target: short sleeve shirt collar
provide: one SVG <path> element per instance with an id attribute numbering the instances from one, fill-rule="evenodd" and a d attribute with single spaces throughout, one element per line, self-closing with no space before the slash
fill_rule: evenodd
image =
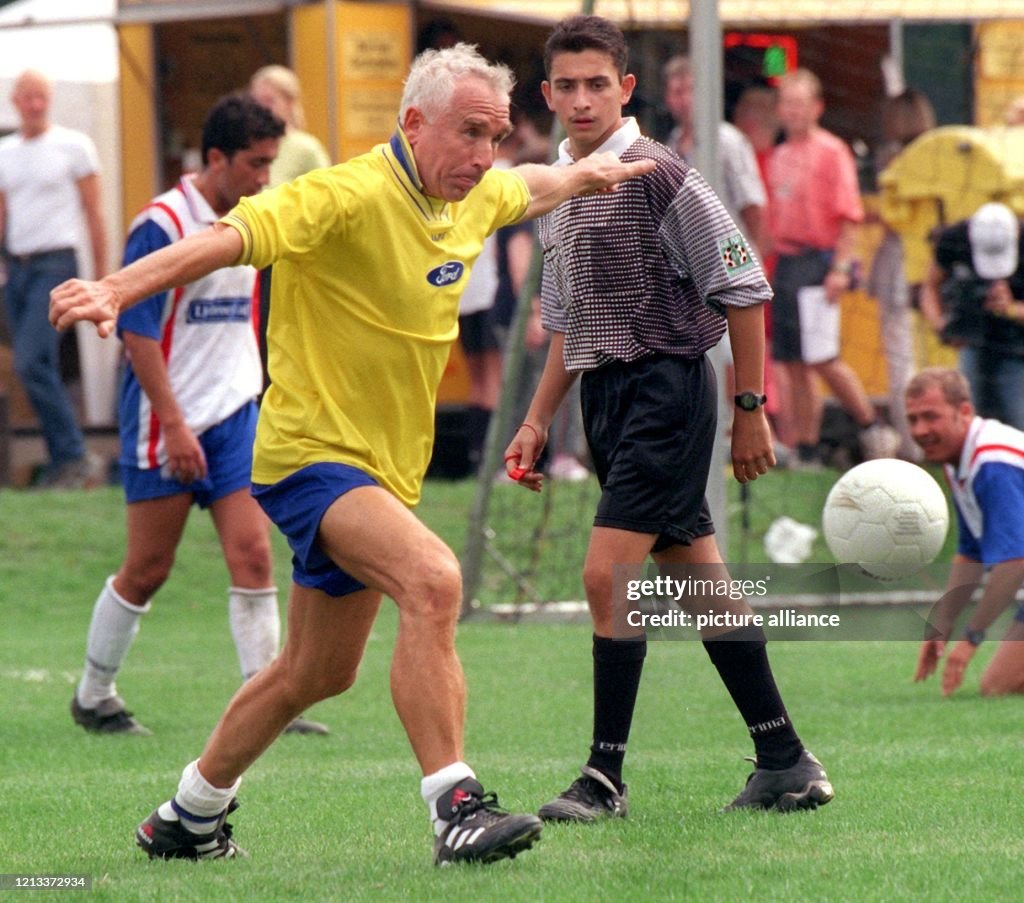
<path id="1" fill-rule="evenodd" d="M 623 120 L 623 124 L 600 146 L 596 149 L 596 153 L 611 152 L 620 156 L 637 140 L 641 137 L 641 131 L 634 117 L 628 117 Z M 568 137 L 560 143 L 557 165 L 566 165 L 576 162 L 570 151 Z"/>

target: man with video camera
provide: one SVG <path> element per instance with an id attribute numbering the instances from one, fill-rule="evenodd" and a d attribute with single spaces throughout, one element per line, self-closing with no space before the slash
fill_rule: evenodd
<path id="1" fill-rule="evenodd" d="M 985 203 L 969 218 L 943 229 L 937 237 L 932 265 L 921 289 L 920 302 L 922 314 L 943 342 L 959 350 L 959 368 L 969 382 L 976 412 L 983 417 L 997 419 L 1024 430 L 1024 318 L 1024 252 L 1019 218 L 1003 203 Z"/>

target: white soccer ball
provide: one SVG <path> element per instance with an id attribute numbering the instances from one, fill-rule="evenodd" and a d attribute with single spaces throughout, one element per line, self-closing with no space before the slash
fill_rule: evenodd
<path id="1" fill-rule="evenodd" d="M 878 459 L 865 462 L 847 471 L 833 486 L 827 497 L 823 512 L 823 532 L 828 546 L 838 563 L 855 563 L 870 576 L 885 580 L 905 578 L 934 560 L 944 543 L 948 528 L 949 516 L 946 499 L 938 483 L 920 466 L 898 459 Z"/>

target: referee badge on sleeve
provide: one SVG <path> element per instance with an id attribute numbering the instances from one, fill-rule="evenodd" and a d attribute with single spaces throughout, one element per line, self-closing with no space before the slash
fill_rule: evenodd
<path id="1" fill-rule="evenodd" d="M 731 279 L 735 276 L 744 272 L 754 266 L 755 260 L 745 239 L 740 233 L 736 232 L 719 242 L 719 252 L 727 277 Z"/>

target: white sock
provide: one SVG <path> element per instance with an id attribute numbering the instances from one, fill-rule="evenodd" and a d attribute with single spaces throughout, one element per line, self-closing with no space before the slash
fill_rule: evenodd
<path id="1" fill-rule="evenodd" d="M 83 708 L 93 709 L 101 702 L 116 695 L 115 678 L 140 627 L 140 616 L 150 610 L 150 602 L 142 607 L 133 605 L 121 597 L 114 588 L 114 577 L 110 576 L 96 600 L 88 633 L 85 666 L 77 691 L 78 702 Z"/>
<path id="2" fill-rule="evenodd" d="M 229 590 L 229 622 L 244 679 L 248 679 L 272 661 L 277 654 L 280 638 L 280 619 L 278 604 L 277 588 L 272 586 L 264 589 L 248 589 L 231 586 Z"/>
<path id="3" fill-rule="evenodd" d="M 198 759 L 187 765 L 183 771 L 177 793 L 172 800 L 160 807 L 160 816 L 168 820 L 175 814 L 187 830 L 199 834 L 209 833 L 213 828 L 217 820 L 227 807 L 236 794 L 241 783 L 241 776 L 229 788 L 216 788 L 203 777 L 198 768 Z"/>
<path id="4" fill-rule="evenodd" d="M 457 761 L 432 774 L 423 777 L 421 783 L 421 796 L 427 805 L 435 835 L 439 835 L 448 824 L 446 820 L 438 817 L 436 809 L 436 803 L 442 795 L 456 784 L 467 778 L 476 778 L 475 773 L 465 762 Z"/>

